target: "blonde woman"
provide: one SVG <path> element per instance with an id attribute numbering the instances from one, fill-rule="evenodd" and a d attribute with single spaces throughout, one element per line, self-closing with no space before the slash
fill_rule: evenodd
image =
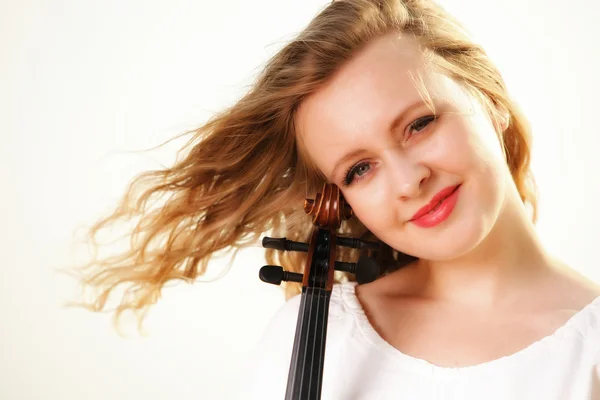
<path id="1" fill-rule="evenodd" d="M 269 61 L 253 87 L 242 99 L 197 130 L 180 160 L 171 168 L 146 173 L 133 183 L 118 209 L 95 226 L 90 235 L 122 218 L 138 218 L 130 250 L 116 258 L 93 261 L 80 270 L 86 282 L 102 291 L 90 308 L 102 311 L 108 294 L 119 284 L 129 284 L 129 290 L 116 315 L 127 309 L 142 311 L 154 303 L 165 283 L 176 278 L 193 282 L 204 271 L 211 254 L 222 249 L 255 244 L 264 233 L 304 242 L 313 226 L 299 205 L 326 182 L 338 185 L 355 215 L 341 226 L 345 235 L 382 241 L 385 249 L 377 257 L 383 272 L 374 282 L 358 285 L 349 274 L 339 273 L 331 296 L 322 399 L 591 399 L 600 360 L 600 288 L 551 255 L 542 245 L 535 230 L 536 202 L 534 182 L 530 174 L 530 127 L 507 91 L 501 75 L 482 48 L 470 39 L 459 23 L 435 3 L 427 0 L 349 0 L 332 2 L 294 39 Z M 284 399 L 299 304 L 299 283 L 283 285 L 288 301 L 274 317 L 255 353 L 241 397 L 245 399 Z M 267 263 L 283 265 L 288 271 L 302 272 L 305 254 L 266 251 Z M 170 197 L 158 211 L 148 212 L 147 203 L 152 196 L 166 193 Z"/>

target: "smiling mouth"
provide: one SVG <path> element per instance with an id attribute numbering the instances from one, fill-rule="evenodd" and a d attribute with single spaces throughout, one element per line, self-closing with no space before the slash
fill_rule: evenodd
<path id="1" fill-rule="evenodd" d="M 437 193 L 429 204 L 421 208 L 410 221 L 423 228 L 427 228 L 435 226 L 447 219 L 452 212 L 456 203 L 458 195 L 458 190 L 461 186 L 460 184 L 453 187 L 448 187 Z M 432 205 L 433 201 L 438 201 Z"/>
<path id="2" fill-rule="evenodd" d="M 461 185 L 459 185 L 447 187 L 436 194 L 430 203 L 418 210 L 412 218 L 411 221 L 416 220 L 424 216 L 432 213 L 438 210 L 445 200 L 453 194 Z M 434 204 L 431 203 L 436 200 L 438 201 Z"/>

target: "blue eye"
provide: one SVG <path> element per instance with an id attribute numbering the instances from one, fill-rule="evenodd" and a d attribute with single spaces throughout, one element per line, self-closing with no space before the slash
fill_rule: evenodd
<path id="1" fill-rule="evenodd" d="M 350 167 L 346 172 L 345 177 L 343 182 L 343 186 L 348 186 L 352 184 L 355 180 L 359 180 L 361 175 L 362 174 L 359 174 L 359 178 L 355 179 L 354 178 L 355 174 L 360 171 L 362 166 L 368 166 L 369 164 L 365 162 L 361 162 Z"/>
<path id="2" fill-rule="evenodd" d="M 419 119 L 414 122 L 410 125 L 409 130 L 412 134 L 413 129 L 417 131 L 417 133 L 419 132 L 426 127 L 432 122 L 436 120 L 439 117 L 435 115 L 430 115 L 432 116 L 427 116 Z M 421 127 L 421 129 L 417 129 L 417 127 Z"/>
<path id="3" fill-rule="evenodd" d="M 366 162 L 361 162 L 348 168 L 344 176 L 344 179 L 342 185 L 345 186 L 349 186 L 355 182 L 361 179 L 363 174 L 371 168 L 369 167 L 366 171 L 361 167 L 365 166 L 369 166 L 370 164 Z M 412 123 L 409 127 L 409 132 L 411 136 L 419 133 L 427 127 L 433 121 L 437 120 L 438 116 L 436 115 L 431 115 L 420 118 Z M 358 178 L 355 179 L 355 174 L 356 176 L 358 171 Z"/>

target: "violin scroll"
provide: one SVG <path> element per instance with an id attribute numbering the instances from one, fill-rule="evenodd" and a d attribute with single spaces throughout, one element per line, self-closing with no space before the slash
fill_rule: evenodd
<path id="1" fill-rule="evenodd" d="M 324 184 L 322 192 L 317 194 L 314 199 L 306 199 L 304 203 L 304 211 L 308 214 L 313 217 L 313 224 L 321 228 L 337 229 L 341 224 L 342 220 L 349 219 L 353 214 L 351 207 L 346 203 L 337 186 L 329 184 Z"/>
<path id="2" fill-rule="evenodd" d="M 337 186 L 325 184 L 321 193 L 317 193 L 314 199 L 306 199 L 304 203 L 304 211 L 312 217 L 313 224 L 320 228 L 327 229 L 338 229 L 343 220 L 350 218 L 353 214 L 351 207 L 346 203 Z M 357 263 L 335 261 L 334 270 L 348 272 L 356 275 L 356 279 L 359 284 L 371 282 L 379 276 L 379 267 L 374 260 L 366 256 L 360 256 Z M 266 265 L 259 272 L 259 278 L 265 282 L 278 285 L 283 281 L 302 282 L 302 274 L 284 271 L 282 267 L 278 266 Z M 292 241 L 285 238 L 273 238 L 265 236 L 262 240 L 262 247 L 285 251 L 309 252 L 309 243 Z M 358 249 L 367 249 L 376 250 L 380 248 L 380 243 L 366 241 L 356 238 L 336 236 L 329 239 L 337 246 L 348 247 Z"/>

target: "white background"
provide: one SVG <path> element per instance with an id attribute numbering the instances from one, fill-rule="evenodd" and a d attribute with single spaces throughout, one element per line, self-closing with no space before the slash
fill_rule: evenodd
<path id="1" fill-rule="evenodd" d="M 231 399 L 236 391 L 243 363 L 272 315 L 284 300 L 279 288 L 259 282 L 257 272 L 264 263 L 260 246 L 239 254 L 229 273 L 218 282 L 169 287 L 146 319 L 146 337 L 138 337 L 131 317 L 125 339 L 114 332 L 109 315 L 61 307 L 77 294 L 75 283 L 54 270 L 76 259 L 71 250 L 73 230 L 108 212 L 132 177 L 143 170 L 172 162 L 179 142 L 153 153 L 137 155 L 125 152 L 149 148 L 202 123 L 215 111 L 241 97 L 262 64 L 299 30 L 328 2 L 323 0 L 193 1 L 180 0 L 156 1 L 1 0 L 0 5 L 0 153 L 1 167 L 0 228 L 0 399 L 148 399 Z M 446 0 L 441 3 L 462 20 L 498 64 L 511 91 L 529 116 L 535 132 L 534 167 L 541 191 L 539 232 L 552 251 L 590 278 L 600 283 L 598 256 L 600 234 L 598 128 L 600 77 L 600 7 L 596 0 Z M 210 268 L 215 274 L 226 265 L 226 259 Z"/>

